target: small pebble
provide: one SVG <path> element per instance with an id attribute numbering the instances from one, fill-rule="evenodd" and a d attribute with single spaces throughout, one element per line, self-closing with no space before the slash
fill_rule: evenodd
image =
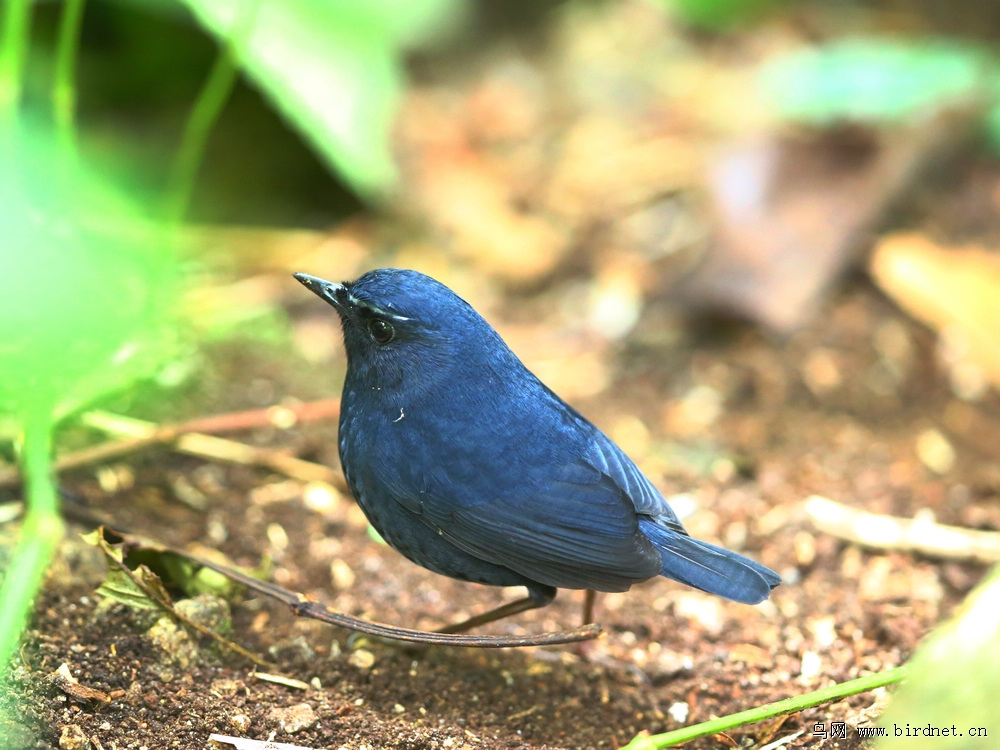
<path id="1" fill-rule="evenodd" d="M 816 550 L 815 537 L 810 533 L 806 531 L 800 531 L 795 536 L 793 541 L 795 552 L 796 561 L 798 565 L 805 567 L 812 565 L 816 557 Z"/>
<path id="2" fill-rule="evenodd" d="M 677 702 L 669 706 L 668 713 L 673 720 L 682 724 L 686 722 L 688 717 L 690 708 L 688 703 L 684 702 Z"/>
<path id="3" fill-rule="evenodd" d="M 303 501 L 306 507 L 321 514 L 331 514 L 346 502 L 337 490 L 329 484 L 322 482 L 310 482 L 305 488 L 303 495 Z"/>
<path id="4" fill-rule="evenodd" d="M 281 725 L 285 733 L 292 734 L 314 726 L 318 720 L 318 716 L 309 703 L 302 703 L 293 706 L 285 707 L 274 707 L 268 713 L 268 718 Z"/>
<path id="5" fill-rule="evenodd" d="M 717 635 L 722 631 L 724 624 L 724 615 L 721 603 L 717 598 L 698 593 L 685 591 L 678 594 L 675 601 L 674 611 L 677 617 L 685 618 L 697 622 L 703 629 L 712 634 Z"/>
<path id="6" fill-rule="evenodd" d="M 91 743 L 80 726 L 73 724 L 62 726 L 59 742 L 59 747 L 63 750 L 89 750 L 91 747 Z"/>
<path id="7" fill-rule="evenodd" d="M 916 451 L 921 463 L 933 472 L 940 475 L 946 474 L 953 468 L 956 458 L 955 450 L 946 437 L 939 431 L 935 429 L 927 429 L 918 436 L 916 444 Z"/>
<path id="8" fill-rule="evenodd" d="M 283 551 L 287 549 L 289 545 L 289 537 L 284 527 L 276 523 L 270 523 L 266 529 L 266 535 L 270 544 L 274 551 Z"/>
<path id="9" fill-rule="evenodd" d="M 375 665 L 375 657 L 373 653 L 365 649 L 359 649 L 352 652 L 348 658 L 348 663 L 362 670 L 369 670 Z"/>
<path id="10" fill-rule="evenodd" d="M 169 615 L 164 615 L 146 632 L 146 637 L 161 650 L 163 661 L 179 666 L 182 670 L 186 670 L 197 661 L 198 653 L 198 647 L 185 630 L 180 626 Z M 173 673 L 168 669 L 163 669 L 160 673 L 161 682 L 168 683 L 173 679 Z"/>
<path id="11" fill-rule="evenodd" d="M 817 645 L 821 648 L 830 648 L 837 640 L 837 636 L 835 620 L 831 615 L 826 617 L 810 618 L 807 622 L 807 627 L 811 633 Z"/>
<path id="12" fill-rule="evenodd" d="M 801 661 L 800 681 L 804 683 L 809 683 L 813 681 L 822 674 L 823 667 L 821 657 L 814 651 L 807 651 L 803 653 Z"/>
<path id="13" fill-rule="evenodd" d="M 355 584 L 356 576 L 353 570 L 344 560 L 337 558 L 330 564 L 331 577 L 334 588 L 338 591 L 344 591 L 351 588 Z"/>
<path id="14" fill-rule="evenodd" d="M 229 721 L 234 730 L 241 733 L 245 732 L 250 728 L 252 721 L 244 714 L 234 714 L 229 717 Z"/>

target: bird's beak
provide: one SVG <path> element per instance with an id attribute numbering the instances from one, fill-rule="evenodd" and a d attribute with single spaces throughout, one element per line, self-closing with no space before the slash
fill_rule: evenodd
<path id="1" fill-rule="evenodd" d="M 294 273 L 293 276 L 308 289 L 336 308 L 340 309 L 344 307 L 348 297 L 348 291 L 345 285 L 328 281 L 318 277 L 303 273 Z"/>

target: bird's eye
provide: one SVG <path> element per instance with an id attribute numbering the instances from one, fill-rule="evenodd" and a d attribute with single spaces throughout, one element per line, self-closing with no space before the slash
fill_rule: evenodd
<path id="1" fill-rule="evenodd" d="M 392 326 L 384 320 L 375 318 L 368 323 L 368 331 L 371 337 L 376 343 L 384 345 L 390 342 L 394 337 L 395 332 Z"/>

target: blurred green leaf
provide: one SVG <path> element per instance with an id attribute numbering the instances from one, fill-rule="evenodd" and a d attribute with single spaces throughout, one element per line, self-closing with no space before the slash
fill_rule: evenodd
<path id="1" fill-rule="evenodd" d="M 141 552 L 141 557 L 148 558 L 150 567 L 163 570 L 167 585 L 179 587 L 187 597 L 194 597 L 205 593 L 231 600 L 242 587 L 216 570 L 198 565 L 169 551 L 160 551 L 150 550 Z"/>
<path id="2" fill-rule="evenodd" d="M 191 581 L 191 585 L 184 590 L 190 596 L 206 593 L 228 600 L 232 599 L 241 588 L 239 584 L 232 581 L 223 574 L 209 568 L 201 567 Z"/>
<path id="3" fill-rule="evenodd" d="M 910 662 L 910 677 L 899 689 L 878 723 L 887 730 L 888 739 L 878 745 L 881 750 L 920 750 L 945 747 L 955 750 L 997 747 L 996 703 L 1000 686 L 1000 567 L 996 567 L 981 585 L 971 593 L 956 616 L 933 632 L 919 648 Z M 921 732 L 928 727 L 949 731 L 948 735 Z M 980 728 L 992 733 L 992 737 L 977 733 Z"/>
<path id="4" fill-rule="evenodd" d="M 184 0 L 202 24 L 223 42 L 234 46 L 239 64 L 283 113 L 305 136 L 334 170 L 340 173 L 361 193 L 370 197 L 386 193 L 396 181 L 396 171 L 390 148 L 390 131 L 403 88 L 402 47 L 427 37 L 431 32 L 449 24 L 462 7 L 462 0 L 375 0 L 362 3 L 340 0 Z"/>
<path id="5" fill-rule="evenodd" d="M 103 181 L 79 168 L 49 133 L 23 127 L 5 134 L 8 138 L 0 154 L 0 431 L 17 432 L 31 415 L 60 416 L 105 393 L 150 373 L 170 351 L 170 312 L 176 291 L 176 260 L 168 250 L 165 237 L 142 219 L 135 206 Z"/>
<path id="6" fill-rule="evenodd" d="M 251 302 L 242 306 L 218 307 L 211 310 L 207 314 L 191 320 L 191 327 L 196 330 L 200 342 L 246 340 L 256 346 L 286 346 L 292 339 L 292 326 L 286 311 L 269 302 Z"/>
<path id="7" fill-rule="evenodd" d="M 132 609 L 140 611 L 161 609 L 151 598 L 136 584 L 133 578 L 118 568 L 112 568 L 96 591 L 98 595 L 115 602 L 124 604 Z M 134 571 L 134 575 L 150 587 L 165 597 L 165 601 L 171 601 L 159 578 L 145 566 L 141 566 Z"/>
<path id="8" fill-rule="evenodd" d="M 659 4 L 668 6 L 676 10 L 683 21 L 691 26 L 711 31 L 727 30 L 758 16 L 784 0 L 658 0 Z"/>
<path id="9" fill-rule="evenodd" d="M 379 27 L 399 46 L 417 45 L 432 40 L 451 29 L 464 16 L 465 8 L 464 2 L 456 0 L 375 0 L 359 3 L 355 0 L 324 0 L 328 6 L 346 19 L 356 16 L 363 16 Z"/>
<path id="10" fill-rule="evenodd" d="M 763 90 L 784 117 L 818 125 L 847 121 L 874 122 L 897 122 L 939 110 L 942 106 L 986 93 L 990 63 L 989 57 L 978 47 L 934 40 L 908 41 L 872 37 L 843 39 L 830 44 L 779 56 L 764 66 L 760 79 Z"/>

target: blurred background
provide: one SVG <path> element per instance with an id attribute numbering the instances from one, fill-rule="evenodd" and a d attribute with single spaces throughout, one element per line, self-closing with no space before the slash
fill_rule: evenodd
<path id="1" fill-rule="evenodd" d="M 907 662 L 924 636 L 953 614 L 1000 555 L 1000 132 L 1000 4 L 967 1 L 585 0 L 498 3 L 485 0 L 231 0 L 0 1 L 0 352 L 0 489 L 14 500 L 33 434 L 51 435 L 63 485 L 124 526 L 255 569 L 353 615 L 428 629 L 519 595 L 448 581 L 415 567 L 370 536 L 338 473 L 335 406 L 346 365 L 337 318 L 289 276 L 294 270 L 342 281 L 383 265 L 419 269 L 448 284 L 478 309 L 540 378 L 609 433 L 664 492 L 693 534 L 753 555 L 782 574 L 786 583 L 760 608 L 733 606 L 662 580 L 599 599 L 598 620 L 610 630 L 589 655 L 443 652 L 429 658 L 358 643 L 257 600 L 233 604 L 234 633 L 302 679 L 330 687 L 293 741 L 313 747 L 406 738 L 414 748 L 445 740 L 481 747 L 618 746 L 642 730 L 659 732 Z M 177 658 L 126 606 L 95 608 L 104 562 L 71 531 L 60 550 L 1 701 L 14 707 L 8 736 L 56 743 L 70 725 L 102 742 L 168 738 L 184 748 L 186 728 L 147 707 L 188 700 L 201 730 L 260 738 L 287 719 L 268 709 L 302 701 L 257 682 L 217 654 Z M 948 644 L 926 673 L 929 686 L 969 685 L 970 697 L 897 710 L 891 721 L 982 724 L 978 700 L 992 691 L 1000 620 L 977 613 L 978 637 Z M 820 746 L 836 720 L 852 731 L 837 747 L 866 747 L 854 730 L 882 713 L 888 697 L 865 695 L 746 731 L 755 745 Z M 176 440 L 95 459 L 88 449 L 190 422 L 252 450 L 247 460 L 182 447 Z M 564 591 L 556 605 L 492 627 L 500 634 L 575 626 L 579 594 Z M 102 714 L 78 700 L 70 711 L 42 678 L 62 664 L 109 698 Z M 20 527 L 5 523 L 0 551 L 10 559 Z M 256 413 L 207 425 L 204 417 Z M 456 674 L 474 687 L 455 695 Z"/>

